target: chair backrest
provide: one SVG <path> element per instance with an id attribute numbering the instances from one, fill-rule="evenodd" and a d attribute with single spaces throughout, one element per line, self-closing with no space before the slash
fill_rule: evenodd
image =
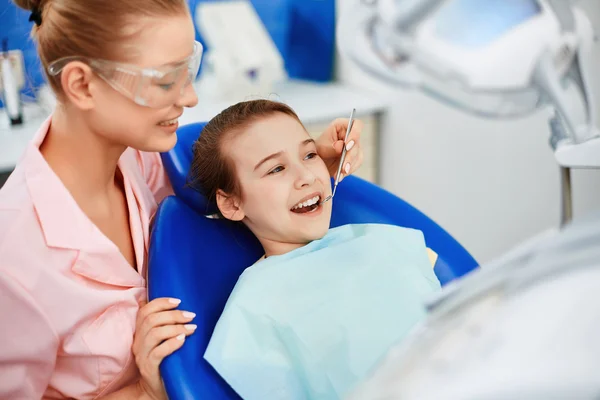
<path id="1" fill-rule="evenodd" d="M 237 395 L 202 357 L 229 295 L 242 271 L 256 261 L 263 253 L 258 241 L 243 225 L 204 217 L 215 211 L 200 194 L 187 187 L 187 175 L 192 157 L 192 144 L 198 137 L 204 124 L 196 123 L 178 129 L 178 143 L 174 149 L 163 155 L 163 162 L 176 194 L 162 201 L 154 218 L 150 243 L 148 279 L 150 299 L 168 296 L 182 299 L 181 308 L 197 313 L 194 321 L 198 326 L 196 332 L 187 339 L 184 347 L 163 361 L 161 371 L 167 392 L 171 399 L 240 399 Z M 414 228 L 423 231 L 428 246 L 438 254 L 435 271 L 442 285 L 477 268 L 477 263 L 463 247 L 438 225 L 411 205 L 377 186 L 350 175 L 339 185 L 333 205 L 331 227 L 352 223 L 385 223 Z"/>

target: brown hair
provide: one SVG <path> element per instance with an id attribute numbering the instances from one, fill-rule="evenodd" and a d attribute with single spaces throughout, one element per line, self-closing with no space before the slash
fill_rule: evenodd
<path id="1" fill-rule="evenodd" d="M 234 135 L 240 133 L 255 121 L 272 115 L 276 113 L 283 113 L 295 119 L 302 124 L 296 113 L 288 106 L 282 103 L 268 100 L 253 100 L 251 101 L 241 102 L 229 107 L 213 118 L 206 124 L 197 140 L 193 146 L 193 158 L 190 171 L 189 180 L 190 186 L 203 194 L 211 204 L 215 205 L 217 192 L 221 190 L 231 196 L 242 196 L 239 183 L 235 174 L 235 166 L 233 162 L 223 151 L 224 143 Z"/>
<path id="2" fill-rule="evenodd" d="M 114 1 L 100 0 L 13 0 L 18 7 L 28 10 L 37 10 L 41 15 L 41 24 L 33 26 L 32 35 L 38 42 L 38 53 L 50 84 L 57 96 L 63 94 L 59 77 L 48 77 L 47 70 L 49 63 L 64 57 L 77 56 L 122 61 L 127 59 L 127 51 L 117 44 L 123 40 L 130 39 L 138 33 L 128 29 L 129 24 L 140 16 L 152 16 L 175 15 L 188 12 L 186 0 L 118 0 Z"/>

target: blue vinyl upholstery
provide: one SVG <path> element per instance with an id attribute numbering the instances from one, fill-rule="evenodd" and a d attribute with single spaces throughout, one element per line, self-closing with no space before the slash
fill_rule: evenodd
<path id="1" fill-rule="evenodd" d="M 160 297 L 175 297 L 183 300 L 179 308 L 197 313 L 194 321 L 198 326 L 196 332 L 188 338 L 182 348 L 164 360 L 160 367 L 169 399 L 204 399 L 219 400 L 240 399 L 237 395 L 202 357 L 229 295 L 242 271 L 256 261 L 263 254 L 259 242 L 243 225 L 223 220 L 209 219 L 203 216 L 214 212 L 202 196 L 185 185 L 192 157 L 192 144 L 198 137 L 204 124 L 197 123 L 181 127 L 178 131 L 178 143 L 174 149 L 163 155 L 163 162 L 176 194 L 167 198 L 161 203 L 153 221 L 150 243 L 148 276 L 150 300 Z M 423 231 L 428 246 L 439 255 L 434 270 L 443 285 L 475 269 L 478 264 L 459 243 L 437 224 L 411 205 L 377 186 L 350 175 L 338 187 L 333 205 L 332 227 L 350 223 L 385 223 L 414 228 Z"/>

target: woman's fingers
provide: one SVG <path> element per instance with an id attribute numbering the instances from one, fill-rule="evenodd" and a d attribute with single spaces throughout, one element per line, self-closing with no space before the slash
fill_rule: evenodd
<path id="1" fill-rule="evenodd" d="M 139 325 L 137 334 L 144 338 L 153 328 L 162 326 L 186 324 L 193 320 L 195 314 L 190 312 L 178 310 L 172 310 L 168 311 L 163 311 L 148 315 Z"/>
<path id="2" fill-rule="evenodd" d="M 345 140 L 346 136 L 347 128 L 349 122 L 349 118 L 338 118 L 333 121 L 332 125 L 334 128 L 335 136 L 334 140 Z M 360 136 L 364 127 L 364 122 L 359 119 L 353 119 L 352 127 L 348 136 L 347 143 L 353 140 L 356 142 L 360 142 Z"/>
<path id="3" fill-rule="evenodd" d="M 353 122 L 351 130 L 348 136 L 347 142 L 346 143 L 353 141 L 357 143 L 360 143 L 360 136 L 363 130 L 364 126 L 363 120 L 355 119 Z M 344 140 L 345 136 L 347 129 L 343 131 L 343 135 L 340 139 Z"/>
<path id="4" fill-rule="evenodd" d="M 180 302 L 178 299 L 164 298 L 159 298 L 148 303 L 139 310 L 136 325 L 136 332 L 133 345 L 136 354 L 143 356 L 147 355 L 159 342 L 148 337 L 151 330 L 156 327 L 169 326 L 180 327 L 184 324 L 188 324 L 196 315 L 186 311 L 172 309 L 178 306 Z"/>
<path id="5" fill-rule="evenodd" d="M 184 325 L 171 325 L 156 327 L 150 330 L 145 343 L 148 349 L 148 353 L 157 347 L 164 341 L 174 338 L 180 335 L 189 336 L 196 330 L 197 326 L 194 324 L 186 324 Z"/>
<path id="6" fill-rule="evenodd" d="M 356 146 L 350 142 L 350 150 L 346 154 L 343 167 L 341 171 L 340 182 L 345 177 L 352 174 L 362 165 L 363 159 L 363 154 L 362 150 L 360 146 Z"/>
<path id="7" fill-rule="evenodd" d="M 351 130 L 345 143 L 346 149 L 346 154 L 343 167 L 342 165 L 342 174 L 340 177 L 340 181 L 346 176 L 353 174 L 362 164 L 362 148 L 360 144 L 360 137 L 365 124 L 361 120 L 355 119 L 352 126 Z M 348 120 L 343 120 L 345 123 L 340 123 L 336 126 L 346 126 L 346 129 L 340 130 L 340 128 L 337 132 L 340 145 L 334 145 L 335 148 L 339 147 L 340 154 L 342 152 L 347 126 Z"/>
<path id="8" fill-rule="evenodd" d="M 186 336 L 183 332 L 177 336 L 169 339 L 165 341 L 151 351 L 148 356 L 148 360 L 150 363 L 158 368 L 163 359 L 177 350 L 184 344 Z"/>
<path id="9" fill-rule="evenodd" d="M 137 363 L 139 368 L 144 368 L 145 371 L 151 371 L 158 366 L 164 357 L 181 347 L 186 337 L 194 333 L 197 327 L 196 325 L 187 323 L 193 318 L 189 315 L 184 317 L 184 312 L 177 310 L 165 311 L 149 315 L 136 333 L 133 348 Z M 157 353 L 157 348 L 162 348 Z M 145 373 L 149 376 L 150 372 Z"/>
<path id="10" fill-rule="evenodd" d="M 190 323 L 196 315 L 192 313 L 175 309 L 180 303 L 179 299 L 165 298 L 158 298 L 142 306 L 138 312 L 133 347 L 133 351 L 142 380 L 152 393 L 163 394 L 162 384 L 158 368 L 163 359 L 183 345 L 186 337 L 195 331 L 196 326 Z"/>
<path id="11" fill-rule="evenodd" d="M 164 358 L 180 348 L 185 343 L 186 333 L 181 333 L 173 337 L 169 338 L 157 346 L 145 349 L 147 351 L 142 354 L 135 354 L 136 363 L 140 372 L 142 386 L 146 392 L 150 395 L 150 398 L 165 398 L 164 388 L 160 374 L 159 367 Z"/>
<path id="12" fill-rule="evenodd" d="M 361 148 L 353 148 L 349 153 L 348 151 L 345 162 L 344 171 L 347 175 L 351 175 L 362 165 L 363 159 L 364 154 Z"/>
<path id="13" fill-rule="evenodd" d="M 141 307 L 138 313 L 136 322 L 136 326 L 138 326 L 150 315 L 161 311 L 170 310 L 176 308 L 181 302 L 181 300 L 172 298 L 159 298 L 155 299 Z"/>

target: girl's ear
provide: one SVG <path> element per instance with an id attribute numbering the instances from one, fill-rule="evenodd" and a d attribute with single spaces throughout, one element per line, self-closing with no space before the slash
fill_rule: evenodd
<path id="1" fill-rule="evenodd" d="M 240 221 L 244 219 L 245 215 L 241 207 L 241 203 L 237 197 L 228 195 L 226 193 L 219 189 L 216 195 L 216 202 L 219 209 L 222 215 L 227 219 L 234 221 Z"/>

